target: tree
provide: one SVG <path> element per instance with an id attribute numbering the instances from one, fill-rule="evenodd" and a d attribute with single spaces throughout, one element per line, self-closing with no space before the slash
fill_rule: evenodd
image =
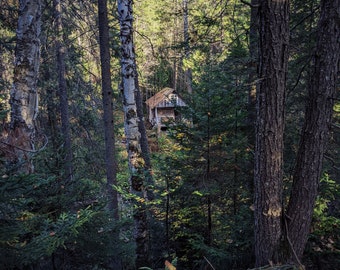
<path id="1" fill-rule="evenodd" d="M 314 55 L 312 73 L 309 89 L 309 94 L 306 106 L 304 125 L 302 131 L 300 145 L 293 177 L 293 184 L 288 207 L 285 217 L 287 224 L 287 236 L 290 246 L 288 257 L 290 261 L 297 263 L 301 260 L 304 251 L 308 236 L 315 202 L 317 196 L 322 168 L 323 157 L 327 148 L 332 121 L 333 108 L 336 95 L 336 85 L 339 68 L 340 34 L 340 25 L 339 21 L 340 9 L 340 0 L 322 0 L 320 5 L 321 9 L 320 18 L 317 31 L 317 43 Z"/>
<path id="2" fill-rule="evenodd" d="M 113 93 L 111 83 L 110 59 L 111 59 L 109 48 L 109 31 L 107 5 L 107 0 L 98 0 L 99 37 L 100 48 L 102 92 L 104 129 L 105 139 L 105 160 L 107 184 L 107 198 L 108 202 L 107 204 L 109 212 L 112 214 L 116 221 L 119 221 L 118 199 L 118 195 L 113 186 L 117 186 L 117 167 L 115 153 L 114 115 L 113 114 Z M 119 259 L 117 257 L 111 259 L 111 265 L 114 270 L 122 267 Z M 119 233 L 113 233 L 111 241 L 117 240 L 119 237 Z"/>
<path id="3" fill-rule="evenodd" d="M 111 84 L 110 57 L 111 59 L 109 48 L 109 30 L 107 14 L 107 0 L 98 0 L 99 35 L 101 61 L 102 83 L 102 91 L 103 107 L 104 111 L 103 115 L 105 139 L 105 150 L 106 172 L 107 182 L 108 198 L 109 202 L 108 207 L 118 221 L 119 218 L 117 193 L 112 186 L 117 185 L 116 175 L 115 144 L 114 124 L 113 107 L 113 94 Z"/>
<path id="4" fill-rule="evenodd" d="M 66 67 L 65 58 L 67 50 L 65 44 L 63 28 L 63 22 L 62 18 L 63 14 L 60 0 L 54 0 L 53 3 L 54 7 L 55 29 L 57 34 L 55 44 L 58 75 L 58 88 L 59 104 L 61 123 L 62 127 L 61 129 L 63 137 L 64 161 L 63 168 L 64 166 L 64 176 L 66 180 L 71 180 L 73 173 L 73 168 L 72 163 L 73 157 L 72 148 L 69 119 L 68 96 L 67 90 L 66 75 Z"/>
<path id="5" fill-rule="evenodd" d="M 266 1 L 260 2 L 260 80 L 257 98 L 256 152 L 255 161 L 255 247 L 256 265 L 260 266 L 271 262 L 275 263 L 284 262 L 300 264 L 308 237 L 322 169 L 322 162 L 329 137 L 334 103 L 336 95 L 336 84 L 339 65 L 339 13 L 339 1 L 333 1 L 323 0 L 321 4 L 321 13 L 317 31 L 318 35 L 312 70 L 303 128 L 293 176 L 293 183 L 286 213 L 283 213 L 282 190 L 282 160 L 283 112 L 285 81 L 287 69 L 287 60 L 288 29 L 287 25 L 288 11 L 288 1 L 272 4 L 273 11 L 279 7 L 281 12 L 277 12 L 274 21 L 270 14 Z M 271 45 L 272 50 L 266 46 L 276 40 L 275 44 Z M 280 243 L 280 237 L 285 238 L 285 243 Z M 266 31 L 272 33 L 271 37 L 265 35 Z M 275 84 L 267 84 L 268 80 Z M 271 23 L 263 24 L 266 20 Z M 266 26 L 274 25 L 271 29 Z M 275 25 L 275 21 L 280 23 Z"/>
<path id="6" fill-rule="evenodd" d="M 41 9 L 41 0 L 30 1 L 22 0 L 20 2 L 16 41 L 15 56 L 15 63 L 13 85 L 10 95 L 11 119 L 10 124 L 10 128 L 8 136 L 8 144 L 11 148 L 10 154 L 6 157 L 11 164 L 22 173 L 31 173 L 34 169 L 30 159 L 30 155 L 35 152 L 34 146 L 35 126 L 35 122 L 38 112 L 38 92 L 37 85 L 40 62 L 40 45 Z"/>
<path id="7" fill-rule="evenodd" d="M 134 214 L 135 228 L 136 252 L 136 258 L 135 263 L 137 268 L 149 265 L 150 261 L 149 254 L 149 245 L 148 241 L 149 235 L 146 204 L 147 199 L 146 187 L 144 181 L 146 172 L 145 167 L 146 163 L 142 153 L 141 142 L 141 134 L 139 126 L 140 120 L 137 110 L 137 100 L 136 96 L 139 91 L 138 81 L 133 39 L 133 13 L 132 0 L 118 0 L 118 11 L 120 26 L 121 52 L 121 64 L 122 86 L 124 114 L 124 125 L 127 144 L 128 158 L 129 164 L 131 191 L 137 196 Z"/>
<path id="8" fill-rule="evenodd" d="M 189 58 L 190 54 L 190 46 L 189 27 L 188 0 L 183 0 L 183 33 L 184 41 L 183 39 L 184 47 L 184 58 Z M 185 81 L 187 90 L 190 95 L 192 92 L 192 76 L 190 68 L 189 68 L 184 71 L 184 73 Z"/>
<path id="9" fill-rule="evenodd" d="M 253 130 L 254 124 L 256 120 L 255 108 L 256 102 L 256 84 L 257 74 L 258 52 L 258 0 L 252 0 L 251 3 L 250 25 L 249 30 L 249 58 L 250 56 L 249 65 L 250 70 L 249 73 L 249 81 L 250 87 L 248 97 L 248 120 L 251 131 L 251 143 L 253 146 L 253 134 L 254 134 Z"/>
<path id="10" fill-rule="evenodd" d="M 289 0 L 280 1 L 262 0 L 259 3 L 259 75 L 259 86 L 257 92 L 257 107 L 255 157 L 254 186 L 255 184 L 255 248 L 256 266 L 266 265 L 270 262 L 276 263 L 279 261 L 278 252 L 282 231 L 281 225 L 282 207 L 282 188 L 283 142 L 284 118 L 284 104 L 288 58 L 289 32 Z"/>

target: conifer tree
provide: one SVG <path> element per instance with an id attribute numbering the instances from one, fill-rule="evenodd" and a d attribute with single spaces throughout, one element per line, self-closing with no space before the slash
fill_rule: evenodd
<path id="1" fill-rule="evenodd" d="M 331 128 L 334 103 L 336 95 L 336 83 L 338 79 L 339 66 L 340 36 L 340 24 L 339 20 L 340 10 L 340 0 L 322 0 L 320 5 L 321 11 L 317 31 L 317 42 L 314 54 L 311 80 L 310 82 L 308 99 L 306 103 L 306 108 L 304 124 L 301 135 L 301 139 L 295 168 L 293 178 L 293 184 L 288 207 L 285 217 L 287 228 L 287 240 L 289 244 L 288 260 L 299 264 L 303 254 L 307 240 L 312 219 L 315 202 L 317 196 L 322 169 L 322 163 L 327 147 Z"/>
<path id="2" fill-rule="evenodd" d="M 73 165 L 72 167 L 73 158 L 71 138 L 70 129 L 70 123 L 68 100 L 67 86 L 66 79 L 66 62 L 65 58 L 67 53 L 67 49 L 65 45 L 64 35 L 63 17 L 63 13 L 62 6 L 60 0 L 53 0 L 54 11 L 56 40 L 55 43 L 57 65 L 58 75 L 58 89 L 59 103 L 61 123 L 62 128 L 61 129 L 62 133 L 63 145 L 64 175 L 65 179 L 68 181 L 72 179 L 73 171 Z"/>
<path id="3" fill-rule="evenodd" d="M 271 262 L 275 263 L 279 262 L 278 252 L 282 231 L 282 196 L 283 170 L 283 141 L 284 119 L 284 107 L 288 60 L 289 30 L 289 0 L 278 1 L 263 0 L 258 2 L 260 6 L 259 13 L 259 46 L 260 50 L 259 55 L 259 86 L 257 90 L 257 108 L 255 156 L 255 170 L 254 174 L 255 194 L 255 254 L 257 267 L 265 265 Z"/>
<path id="4" fill-rule="evenodd" d="M 102 84 L 102 93 L 104 113 L 103 116 L 104 122 L 105 142 L 106 154 L 105 156 L 106 164 L 107 184 L 109 204 L 109 210 L 113 212 L 116 219 L 119 220 L 117 191 L 114 191 L 113 185 L 117 185 L 116 176 L 117 172 L 116 171 L 117 166 L 115 158 L 115 140 L 114 127 L 113 104 L 113 93 L 111 83 L 110 59 L 111 59 L 109 48 L 109 31 L 107 11 L 107 0 L 98 0 L 99 35 L 101 60 Z"/>

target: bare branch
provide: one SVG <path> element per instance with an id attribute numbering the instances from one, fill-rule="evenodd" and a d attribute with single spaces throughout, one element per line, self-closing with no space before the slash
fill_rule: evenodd
<path id="1" fill-rule="evenodd" d="M 148 41 L 151 47 L 153 57 L 157 58 L 156 57 L 153 44 L 150 38 L 147 36 L 136 30 L 134 30 L 135 32 L 143 38 Z"/>
<path id="2" fill-rule="evenodd" d="M 204 256 L 204 258 L 213 270 L 215 270 L 215 269 L 209 260 Z"/>
<path id="3" fill-rule="evenodd" d="M 5 142 L 1 140 L 0 139 L 0 143 L 1 143 L 8 146 L 18 149 L 22 151 L 30 153 L 35 153 L 33 154 L 41 152 L 43 150 L 44 150 L 48 143 L 48 139 L 46 135 L 43 135 L 45 139 L 45 143 L 44 144 L 41 148 L 37 150 L 25 149 L 15 145 Z"/>
<path id="4" fill-rule="evenodd" d="M 320 6 L 320 5 L 316 6 L 311 12 L 311 13 L 308 14 L 297 23 L 292 27 L 290 31 L 293 32 L 297 26 L 298 26 L 307 19 L 311 16 L 318 10 L 319 10 Z M 244 0 L 240 0 L 242 1 Z"/>
<path id="5" fill-rule="evenodd" d="M 340 168 L 336 166 L 336 161 L 335 163 L 334 159 L 329 156 L 325 154 L 324 157 L 327 161 L 328 160 L 331 164 L 332 168 L 338 171 L 340 171 Z"/>
<path id="6" fill-rule="evenodd" d="M 331 127 L 335 129 L 339 129 L 340 131 L 340 125 L 336 124 L 332 124 Z"/>
<path id="7" fill-rule="evenodd" d="M 258 4 L 255 4 L 255 5 L 251 3 L 244 0 L 239 0 L 244 4 L 250 6 L 252 8 L 257 8 L 261 5 Z"/>

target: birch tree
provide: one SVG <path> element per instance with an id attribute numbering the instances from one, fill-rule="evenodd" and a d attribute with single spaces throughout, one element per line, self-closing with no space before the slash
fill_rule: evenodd
<path id="1" fill-rule="evenodd" d="M 31 1 L 25 0 L 19 0 L 19 13 L 17 29 L 15 55 L 15 62 L 13 82 L 13 86 L 10 93 L 10 102 L 11 112 L 10 129 L 7 142 L 12 149 L 7 157 L 10 163 L 20 167 L 20 172 L 25 173 L 31 173 L 34 169 L 29 156 L 35 151 L 34 138 L 36 129 L 35 122 L 38 112 L 38 91 L 37 86 L 40 61 L 40 39 L 39 39 L 41 28 L 41 0 L 35 0 Z"/>
<path id="2" fill-rule="evenodd" d="M 133 13 L 132 0 L 118 0 L 118 12 L 120 24 L 121 56 L 122 94 L 123 93 L 124 120 L 125 136 L 126 136 L 130 176 L 131 191 L 136 195 L 136 204 L 134 214 L 135 230 L 136 252 L 136 258 L 135 263 L 137 269 L 141 267 L 149 265 L 149 245 L 148 241 L 149 235 L 146 206 L 147 196 L 144 180 L 146 163 L 142 153 L 141 144 L 141 133 L 139 128 L 140 120 L 138 116 L 136 97 L 139 92 L 133 37 Z"/>

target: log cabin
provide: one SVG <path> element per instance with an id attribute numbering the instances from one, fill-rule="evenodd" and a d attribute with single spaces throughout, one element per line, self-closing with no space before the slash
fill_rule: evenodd
<path id="1" fill-rule="evenodd" d="M 178 121 L 180 118 L 180 113 L 175 108 L 186 106 L 186 104 L 180 96 L 176 93 L 174 89 L 170 88 L 164 88 L 153 96 L 146 100 L 146 104 L 148 113 L 148 120 L 153 127 L 157 129 L 158 133 L 166 130 L 168 121 Z"/>

